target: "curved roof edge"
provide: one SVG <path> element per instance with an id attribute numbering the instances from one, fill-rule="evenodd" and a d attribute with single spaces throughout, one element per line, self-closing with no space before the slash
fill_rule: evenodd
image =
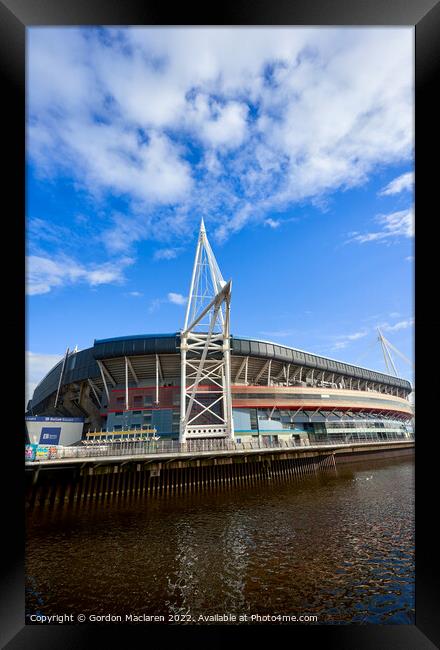
<path id="1" fill-rule="evenodd" d="M 304 350 L 299 348 L 294 347 L 285 345 L 278 342 L 270 341 L 263 339 L 258 339 L 247 337 L 238 336 L 235 338 L 239 339 L 251 341 L 264 343 L 272 345 L 276 345 L 280 347 L 284 347 L 289 349 L 323 359 L 331 361 L 338 363 L 342 363 L 351 367 L 357 368 L 362 370 L 366 370 L 377 374 L 381 374 L 388 377 L 400 379 L 404 381 L 408 381 L 407 379 L 400 377 L 396 377 L 393 375 L 389 375 L 380 371 L 370 368 L 339 359 L 335 359 L 331 357 Z"/>
<path id="2" fill-rule="evenodd" d="M 96 360 L 127 355 L 164 354 L 178 354 L 180 331 L 171 333 L 157 334 L 135 335 L 102 339 L 95 339 L 92 347 L 69 353 L 63 378 L 63 383 L 69 383 L 100 375 Z M 355 376 L 372 381 L 383 382 L 412 391 L 413 387 L 408 380 L 367 368 L 284 345 L 276 342 L 259 339 L 231 335 L 233 354 L 272 358 L 282 362 L 298 363 L 306 366 L 333 371 L 350 376 L 352 369 Z M 36 406 L 56 389 L 60 378 L 62 364 L 60 360 L 46 375 L 39 383 L 35 389 L 31 400 L 31 408 Z M 266 348 L 267 344 L 293 353 L 290 355 L 276 352 L 268 353 Z M 342 366 L 339 368 L 327 368 L 314 361 L 316 359 Z M 255 345 L 264 345 L 264 349 L 251 351 L 250 346 L 251 342 Z M 125 342 L 133 342 L 129 349 L 125 346 Z M 361 375 L 354 373 L 355 369 L 360 371 Z M 242 347 L 247 347 L 249 351 L 243 351 Z M 234 350 L 234 341 L 238 342 Z M 117 344 L 112 349 L 111 344 Z M 248 345 L 241 346 L 241 342 Z M 304 355 L 310 356 L 308 360 Z M 294 353 L 298 354 L 297 360 Z"/>
<path id="3" fill-rule="evenodd" d="M 144 334 L 124 336 L 118 337 L 114 337 L 103 339 L 94 339 L 94 345 L 98 345 L 115 341 L 136 340 L 146 339 L 167 338 L 174 337 L 180 335 L 180 332 L 170 332 L 172 333 L 152 334 Z"/>

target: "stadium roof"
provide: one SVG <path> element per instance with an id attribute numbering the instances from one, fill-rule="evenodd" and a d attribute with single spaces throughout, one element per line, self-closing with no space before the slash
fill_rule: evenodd
<path id="1" fill-rule="evenodd" d="M 123 372 L 123 364 L 118 364 L 117 360 L 126 356 L 138 358 L 140 376 L 149 377 L 152 370 L 148 361 L 142 362 L 141 357 L 164 355 L 179 355 L 180 332 L 159 334 L 144 334 L 95 340 L 93 347 L 70 353 L 64 368 L 62 385 L 92 379 L 97 383 L 101 382 L 98 361 L 107 359 L 112 363 L 117 377 Z M 384 384 L 406 390 L 411 391 L 411 384 L 407 380 L 311 353 L 298 349 L 259 339 L 231 336 L 232 384 L 237 370 L 235 366 L 240 364 L 238 357 L 250 356 L 256 369 L 266 360 L 271 358 L 281 370 L 283 364 L 302 366 L 332 373 L 346 377 Z M 31 402 L 33 407 L 57 390 L 63 365 L 62 360 L 56 364 L 36 387 Z M 166 374 L 170 376 L 180 376 L 180 365 L 168 356 L 169 361 Z"/>

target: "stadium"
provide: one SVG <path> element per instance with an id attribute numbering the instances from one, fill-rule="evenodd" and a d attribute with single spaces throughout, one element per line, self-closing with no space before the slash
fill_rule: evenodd
<path id="1" fill-rule="evenodd" d="M 229 328 L 229 307 L 231 296 L 231 282 L 224 282 L 201 222 L 184 327 L 179 332 L 164 334 L 143 334 L 96 340 L 88 349 L 69 351 L 38 384 L 26 409 L 26 439 L 55 444 L 99 444 L 106 440 L 125 441 L 155 438 L 184 441 L 188 439 L 233 439 L 239 442 L 256 438 L 262 443 L 293 439 L 306 445 L 336 434 L 373 436 L 385 439 L 389 436 L 406 438 L 412 429 L 413 410 L 408 398 L 412 390 L 410 382 L 401 378 L 267 341 L 233 336 Z"/>

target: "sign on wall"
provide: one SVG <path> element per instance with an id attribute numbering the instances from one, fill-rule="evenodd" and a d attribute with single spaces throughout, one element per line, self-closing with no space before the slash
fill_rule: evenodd
<path id="1" fill-rule="evenodd" d="M 58 445 L 61 431 L 61 427 L 43 427 L 41 430 L 40 440 L 40 444 Z"/>

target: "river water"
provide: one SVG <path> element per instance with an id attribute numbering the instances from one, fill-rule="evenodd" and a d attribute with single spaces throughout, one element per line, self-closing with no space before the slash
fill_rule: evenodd
<path id="1" fill-rule="evenodd" d="M 81 614 L 119 617 L 126 623 L 125 615 L 163 615 L 165 620 L 200 623 L 199 616 L 229 615 L 229 624 L 232 616 L 272 615 L 317 616 L 317 624 L 360 623 L 414 624 L 414 467 L 412 458 L 358 462 L 342 465 L 333 473 L 289 483 L 266 483 L 256 488 L 238 488 L 233 491 L 158 498 L 128 503 L 96 504 L 74 511 L 67 507 L 43 512 L 36 510 L 28 516 L 26 610 L 30 623 L 30 615 Z M 272 624 L 284 621 L 273 618 Z"/>

